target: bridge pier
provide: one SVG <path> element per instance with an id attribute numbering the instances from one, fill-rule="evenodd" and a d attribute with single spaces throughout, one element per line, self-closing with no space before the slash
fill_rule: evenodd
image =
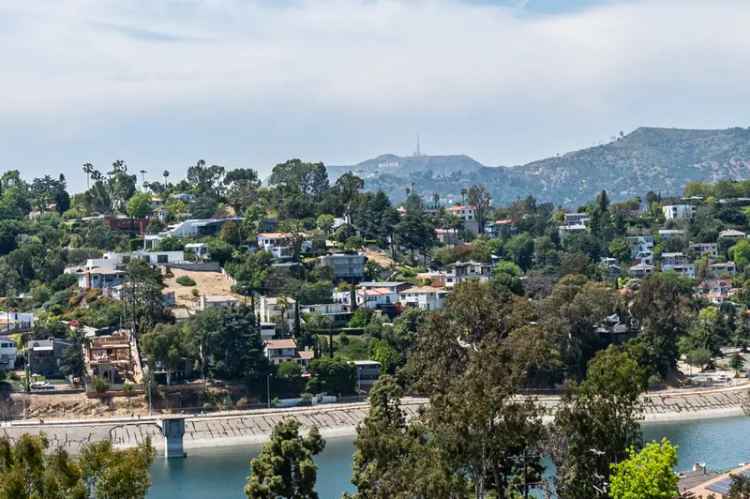
<path id="1" fill-rule="evenodd" d="M 186 457 L 183 446 L 183 438 L 185 431 L 185 419 L 181 417 L 171 417 L 166 419 L 161 419 L 161 425 L 164 437 L 164 446 L 165 458 L 169 459 L 174 458 L 182 458 Z"/>

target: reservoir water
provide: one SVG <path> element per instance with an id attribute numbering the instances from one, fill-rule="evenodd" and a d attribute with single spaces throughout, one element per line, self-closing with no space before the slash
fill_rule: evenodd
<path id="1" fill-rule="evenodd" d="M 249 471 L 249 459 L 258 452 L 259 447 L 225 447 L 210 449 L 191 450 L 188 458 L 167 461 L 158 457 L 152 468 L 152 486 L 148 499 L 244 499 L 243 487 Z M 742 462 L 750 462 L 750 417 L 736 417 L 708 420 L 644 425 L 645 441 L 658 440 L 665 436 L 673 443 L 679 445 L 679 457 L 678 470 L 688 470 L 695 462 L 706 462 L 710 468 L 721 469 L 733 467 Z M 350 483 L 353 443 L 351 439 L 328 439 L 325 451 L 317 458 L 318 468 L 317 490 L 321 499 L 339 499 L 342 493 L 354 490 Z"/>

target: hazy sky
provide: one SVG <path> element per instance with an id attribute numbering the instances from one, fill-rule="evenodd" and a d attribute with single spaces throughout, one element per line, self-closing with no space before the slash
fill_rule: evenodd
<path id="1" fill-rule="evenodd" d="M 334 164 L 354 163 L 382 153 L 410 154 L 420 133 L 423 152 L 434 154 L 466 153 L 489 165 L 512 165 L 599 143 L 641 125 L 708 128 L 750 125 L 750 3 L 746 0 L 242 0 L 8 0 L 0 3 L 0 147 L 3 169 L 17 168 L 26 176 L 65 173 L 74 189 L 85 183 L 79 166 L 88 160 L 105 171 L 114 159 L 125 159 L 133 172 L 144 169 L 155 179 L 166 168 L 176 177 L 199 158 L 230 167 L 253 167 L 267 173 L 274 164 L 294 157 Z"/>

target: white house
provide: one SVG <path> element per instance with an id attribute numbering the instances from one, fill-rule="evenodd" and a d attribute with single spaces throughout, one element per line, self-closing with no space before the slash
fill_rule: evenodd
<path id="1" fill-rule="evenodd" d="M 208 247 L 207 243 L 189 243 L 184 246 L 185 252 L 194 255 L 196 259 L 201 260 L 207 259 L 209 254 Z"/>
<path id="2" fill-rule="evenodd" d="M 273 297 L 261 296 L 256 301 L 256 314 L 259 316 L 262 323 L 276 323 L 280 320 L 286 319 L 289 330 L 294 328 L 295 307 L 296 301 L 289 297 Z"/>
<path id="3" fill-rule="evenodd" d="M 77 274 L 78 278 L 78 286 L 82 289 L 111 289 L 122 284 L 125 279 L 125 270 L 128 263 L 132 260 L 141 260 L 153 265 L 164 265 L 184 262 L 184 253 L 180 251 L 149 252 L 145 251 L 136 251 L 129 253 L 106 252 L 101 258 L 88 259 L 85 265 L 65 269 L 65 273 Z"/>
<path id="4" fill-rule="evenodd" d="M 582 225 L 586 226 L 590 221 L 590 217 L 588 213 L 582 212 L 577 212 L 573 213 L 564 213 L 564 226 L 575 226 Z"/>
<path id="5" fill-rule="evenodd" d="M 479 229 L 476 217 L 476 211 L 474 207 L 466 205 L 454 205 L 446 208 L 446 212 L 457 217 L 462 221 L 465 228 L 475 233 L 477 233 Z"/>
<path id="6" fill-rule="evenodd" d="M 314 358 L 314 352 L 311 350 L 298 350 L 295 339 L 288 339 L 267 340 L 264 344 L 264 353 L 266 357 L 272 364 L 277 365 L 284 362 L 294 362 L 306 367 L 310 361 Z"/>
<path id="7" fill-rule="evenodd" d="M 492 265 L 487 263 L 472 261 L 463 262 L 459 261 L 450 266 L 450 271 L 447 276 L 446 281 L 446 287 L 451 288 L 467 280 L 477 280 L 484 283 L 490 279 L 492 271 Z"/>
<path id="8" fill-rule="evenodd" d="M 14 369 L 17 355 L 17 346 L 14 340 L 6 336 L 0 336 L 0 371 L 6 371 Z"/>
<path id="9" fill-rule="evenodd" d="M 449 292 L 442 288 L 436 288 L 428 286 L 416 286 L 407 289 L 399 293 L 399 302 L 405 307 L 415 307 L 424 310 L 436 310 L 440 309 L 444 306 L 445 300 Z"/>
<path id="10" fill-rule="evenodd" d="M 6 333 L 30 331 L 31 330 L 35 320 L 34 314 L 31 312 L 0 312 L 0 334 Z"/>
<path id="11" fill-rule="evenodd" d="M 696 207 L 694 205 L 684 204 L 677 204 L 675 205 L 664 205 L 662 208 L 663 213 L 666 220 L 670 220 L 691 219 L 695 214 Z"/>
<path id="12" fill-rule="evenodd" d="M 662 253 L 662 270 L 666 272 L 669 271 L 675 272 L 689 278 L 695 278 L 695 265 L 688 262 L 687 256 L 680 252 Z"/>
<path id="13" fill-rule="evenodd" d="M 745 233 L 741 231 L 732 229 L 728 229 L 720 232 L 718 237 L 721 239 L 736 239 L 734 240 L 742 239 L 746 237 Z"/>
<path id="14" fill-rule="evenodd" d="M 717 243 L 691 243 L 689 249 L 697 255 L 700 256 L 718 257 L 718 247 Z"/>
<path id="15" fill-rule="evenodd" d="M 658 234 L 662 240 L 667 240 L 684 237 L 686 235 L 686 231 L 681 229 L 659 229 Z"/>

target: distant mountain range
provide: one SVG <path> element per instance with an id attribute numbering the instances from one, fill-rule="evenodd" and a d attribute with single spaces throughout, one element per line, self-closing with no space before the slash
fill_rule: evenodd
<path id="1" fill-rule="evenodd" d="M 604 188 L 615 201 L 642 195 L 649 191 L 670 195 L 680 194 L 686 183 L 692 180 L 750 179 L 750 129 L 734 128 L 719 130 L 700 130 L 653 128 L 642 127 L 607 144 L 516 166 L 486 166 L 465 155 L 403 157 L 387 154 L 350 166 L 328 166 L 328 172 L 332 180 L 349 171 L 363 178 L 366 190 L 384 190 L 395 202 L 404 199 L 407 188 L 413 186 L 418 193 L 429 199 L 436 191 L 442 198 L 459 199 L 461 190 L 475 184 L 483 184 L 490 190 L 495 204 L 506 204 L 530 194 L 542 201 L 550 201 L 560 205 L 574 207 L 588 202 Z"/>

